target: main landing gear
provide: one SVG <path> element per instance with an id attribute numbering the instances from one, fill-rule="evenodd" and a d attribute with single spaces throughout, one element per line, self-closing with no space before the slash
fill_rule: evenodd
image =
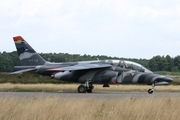
<path id="1" fill-rule="evenodd" d="M 78 88 L 78 92 L 81 93 L 87 93 L 85 92 L 89 93 L 92 93 L 92 90 L 94 87 L 92 84 L 91 80 L 87 80 L 85 83 L 85 85 L 80 85 Z"/>
<path id="2" fill-rule="evenodd" d="M 152 83 L 152 88 L 148 90 L 148 93 L 151 94 L 154 92 L 155 88 L 155 82 L 157 81 L 154 81 L 153 85 Z"/>

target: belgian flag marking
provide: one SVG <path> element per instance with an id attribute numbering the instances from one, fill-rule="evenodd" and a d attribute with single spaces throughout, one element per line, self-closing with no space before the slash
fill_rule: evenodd
<path id="1" fill-rule="evenodd" d="M 13 41 L 18 42 L 20 42 L 24 39 L 20 36 L 16 36 L 12 38 L 15 40 Z"/>

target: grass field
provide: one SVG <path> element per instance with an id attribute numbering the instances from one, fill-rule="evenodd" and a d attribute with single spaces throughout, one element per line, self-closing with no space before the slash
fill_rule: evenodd
<path id="1" fill-rule="evenodd" d="M 153 120 L 151 119 L 160 120 L 180 120 L 180 110 L 179 108 L 180 104 L 180 97 L 160 97 L 156 98 L 152 96 L 139 98 L 135 98 L 129 97 L 118 99 L 104 99 L 82 98 L 65 98 L 53 96 L 49 97 L 43 97 L 39 96 L 39 97 L 26 98 L 10 97 L 0 98 L 0 120 L 111 120 L 109 119 L 116 120 Z M 0 91 L 34 91 L 47 92 L 45 91 L 60 92 L 66 91 L 73 92 L 77 92 L 77 88 L 79 84 L 59 84 L 61 85 L 55 84 L 14 84 L 7 83 L 3 84 L 0 84 Z M 115 85 L 111 85 L 110 88 L 102 88 L 102 85 L 95 85 L 94 92 L 105 92 L 137 91 L 141 92 L 142 91 L 146 91 L 152 86 L 142 85 L 121 85 L 117 86 Z M 169 85 L 167 86 L 156 86 L 156 92 L 163 91 L 180 92 L 180 86 L 176 85 Z"/>
<path id="2" fill-rule="evenodd" d="M 179 110 L 180 102 L 180 97 L 160 97 L 156 98 L 152 96 L 139 98 L 134 98 L 130 97 L 118 99 L 113 99 L 107 100 L 103 99 L 81 98 L 72 98 L 50 97 L 40 97 L 25 98 L 11 97 L 0 98 L 0 120 L 153 120 L 180 120 L 180 108 Z M 60 92 L 67 91 L 72 92 L 77 92 L 77 88 L 80 84 L 52 84 L 48 83 L 50 80 L 49 78 L 42 76 L 28 74 L 20 76 L 22 75 L 11 76 L 2 74 L 0 78 L 1 83 L 0 86 L 0 91 L 9 91 L 20 92 L 27 91 L 50 92 Z M 152 86 L 144 85 L 120 85 L 118 86 L 114 85 L 110 85 L 110 88 L 103 88 L 102 85 L 94 85 L 95 87 L 92 92 L 130 92 L 134 91 L 139 92 L 146 92 Z M 169 85 L 165 86 L 156 86 L 155 92 L 161 91 L 172 92 L 180 92 L 180 76 L 176 74 L 177 75 L 171 75 L 174 79 L 174 84 Z M 30 83 L 42 83 L 42 84 L 27 84 Z M 47 84 L 43 84 L 45 80 Z M 17 84 L 11 84 L 15 82 Z M 19 84 L 21 83 L 27 83 L 25 84 Z M 6 83 L 7 81 L 11 83 Z"/>
<path id="3" fill-rule="evenodd" d="M 36 92 L 61 92 L 65 91 L 72 92 L 77 92 L 77 87 L 81 84 L 16 84 L 7 83 L 3 84 L 0 84 L 0 91 L 3 92 L 13 91 L 16 92 L 22 92 L 24 91 L 29 92 L 27 91 Z M 144 85 L 118 85 L 120 86 L 114 85 L 110 85 L 110 87 L 108 88 L 103 88 L 102 85 L 94 85 L 95 89 L 94 87 L 93 92 L 98 92 L 102 91 L 102 92 L 106 91 L 111 92 L 135 92 L 133 91 L 140 92 L 146 92 L 152 86 Z M 163 91 L 168 92 L 180 92 L 180 86 L 178 85 L 169 85 L 165 86 L 156 86 L 156 92 L 160 91 L 163 92 Z"/>
<path id="4" fill-rule="evenodd" d="M 180 102 L 180 98 L 172 98 L 174 97 L 166 98 L 167 97 L 159 98 L 150 97 L 146 98 L 125 98 L 117 100 L 118 99 L 112 100 L 114 99 L 108 100 L 103 99 L 73 98 L 47 97 L 46 98 L 37 97 L 33 98 L 0 98 L 0 107 L 1 105 L 0 114 L 0 119 L 3 120 L 150 120 L 154 119 L 155 120 L 180 120 L 180 108 L 179 110 Z"/>

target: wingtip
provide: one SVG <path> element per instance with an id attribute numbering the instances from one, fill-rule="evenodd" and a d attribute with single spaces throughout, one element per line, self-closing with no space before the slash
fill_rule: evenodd
<path id="1" fill-rule="evenodd" d="M 14 39 L 12 40 L 17 41 L 22 41 L 24 39 L 20 36 L 16 36 L 12 38 Z"/>

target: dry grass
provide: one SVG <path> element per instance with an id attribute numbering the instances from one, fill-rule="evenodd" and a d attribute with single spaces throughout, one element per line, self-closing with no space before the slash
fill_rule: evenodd
<path id="1" fill-rule="evenodd" d="M 180 108 L 179 110 L 180 102 L 180 98 L 155 98 L 151 97 L 147 98 L 125 98 L 117 100 L 112 100 L 114 99 L 109 100 L 99 99 L 93 100 L 95 99 L 82 98 L 84 99 L 78 98 L 69 98 L 51 97 L 43 98 L 40 97 L 36 98 L 0 98 L 0 107 L 1 105 L 0 114 L 0 119 L 3 120 L 153 120 L 151 119 L 158 120 L 180 120 Z"/>
<path id="2" fill-rule="evenodd" d="M 77 92 L 77 86 L 78 88 L 79 84 L 14 84 L 6 83 L 4 84 L 0 84 L 0 91 L 37 91 L 44 92 L 48 91 L 53 92 L 58 92 L 66 91 L 73 92 Z M 118 86 L 114 85 L 110 85 L 110 88 L 103 88 L 102 85 L 93 85 L 96 87 L 92 90 L 95 92 L 105 91 L 112 92 L 110 91 L 116 92 L 120 92 L 124 91 L 126 92 L 135 91 L 142 92 L 142 91 L 146 92 L 152 86 L 144 85 L 120 85 Z M 180 92 L 180 86 L 176 85 L 169 85 L 165 86 L 156 86 L 156 91 Z"/>
<path id="3" fill-rule="evenodd" d="M 180 108 L 179 110 L 180 102 L 180 97 L 160 97 L 156 98 L 153 96 L 139 98 L 130 98 L 130 97 L 118 99 L 104 99 L 82 98 L 71 98 L 51 96 L 52 97 L 43 97 L 39 96 L 39 97 L 26 98 L 10 97 L 0 98 L 0 120 L 86 120 L 111 120 L 109 119 L 118 120 L 153 120 L 151 119 L 160 120 L 180 120 Z M 66 90 L 75 92 L 79 84 L 66 84 L 62 85 L 50 84 L 0 84 L 0 90 L 22 90 L 29 91 L 37 90 L 44 91 L 42 90 L 53 91 L 51 90 L 58 91 L 62 91 Z M 135 91 L 133 90 L 140 91 L 146 91 L 151 86 L 141 85 L 123 85 L 117 86 L 113 85 L 109 88 L 102 88 L 102 85 L 95 85 L 95 91 Z M 175 86 L 170 85 L 168 86 L 157 86 L 157 91 L 180 91 L 180 86 Z"/>

